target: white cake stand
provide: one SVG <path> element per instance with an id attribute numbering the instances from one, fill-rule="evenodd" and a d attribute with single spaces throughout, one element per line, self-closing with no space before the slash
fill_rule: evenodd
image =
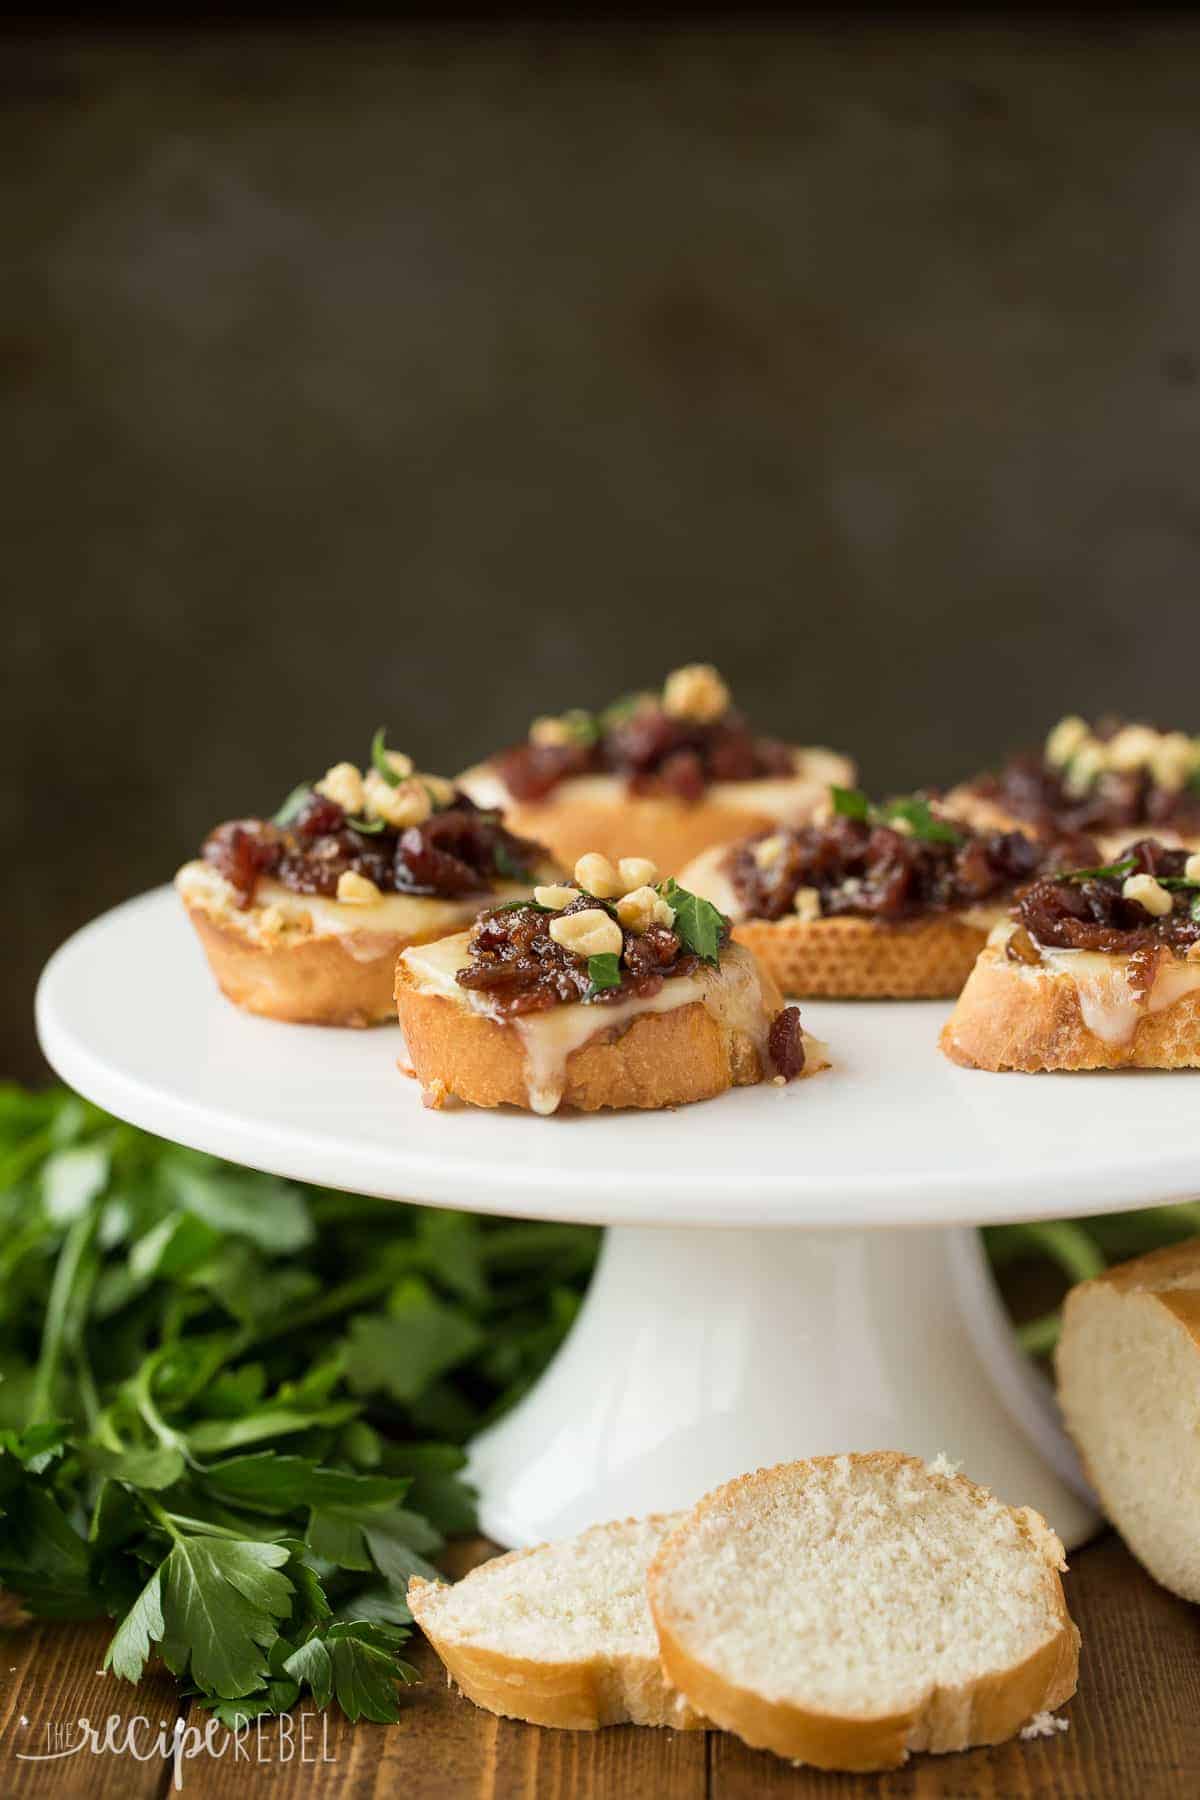
<path id="1" fill-rule="evenodd" d="M 1183 1074 L 1000 1077 L 954 1069 L 935 1047 L 944 1007 L 930 1004 L 809 1004 L 805 1023 L 831 1046 L 833 1070 L 783 1089 L 767 1085 L 673 1112 L 539 1118 L 513 1111 L 427 1110 L 397 1068 L 398 1034 L 298 1028 L 245 1017 L 219 996 L 173 893 L 163 889 L 127 903 L 77 933 L 49 962 L 37 995 L 38 1030 L 47 1056 L 67 1083 L 119 1116 L 176 1141 L 283 1175 L 388 1198 L 610 1227 L 597 1274 L 571 1337 L 532 1393 L 473 1447 L 484 1529 L 503 1544 L 523 1545 L 607 1518 L 686 1505 L 719 1481 L 762 1464 L 818 1452 L 886 1448 L 950 1456 L 1009 1501 L 1038 1506 L 1071 1545 L 1090 1533 L 1095 1515 L 1045 1386 L 1015 1346 L 970 1224 L 1086 1213 L 1183 1199 L 1200 1189 L 1194 1087 Z"/>

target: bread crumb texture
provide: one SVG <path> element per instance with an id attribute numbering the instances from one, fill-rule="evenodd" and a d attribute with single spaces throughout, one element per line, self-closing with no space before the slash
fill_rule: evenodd
<path id="1" fill-rule="evenodd" d="M 984 1490 L 911 1460 L 838 1457 L 802 1463 L 732 1484 L 689 1518 L 686 1552 L 671 1560 L 664 1583 L 676 1631 L 689 1643 L 703 1642 L 705 1660 L 735 1682 L 782 1701 L 863 1716 L 916 1705 L 930 1686 L 955 1687 L 1022 1660 L 1061 1626 L 1041 1547 L 1032 1542 L 1028 1523 Z M 1061 1565 L 1062 1548 L 1048 1531 L 1052 1559 Z"/>

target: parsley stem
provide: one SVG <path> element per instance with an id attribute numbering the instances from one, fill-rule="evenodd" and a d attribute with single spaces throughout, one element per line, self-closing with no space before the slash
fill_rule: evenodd
<path id="1" fill-rule="evenodd" d="M 145 1511 L 176 1542 L 182 1541 L 182 1533 L 177 1530 L 171 1515 L 143 1489 L 139 1489 L 138 1496 Z"/>
<path id="2" fill-rule="evenodd" d="M 56 1391 L 64 1351 L 77 1337 L 84 1313 L 84 1306 L 95 1277 L 95 1265 L 89 1269 L 88 1260 L 99 1222 L 99 1205 L 94 1201 L 72 1221 L 66 1233 L 55 1267 L 47 1303 L 41 1347 L 32 1385 L 27 1420 L 29 1426 L 52 1418 Z"/>

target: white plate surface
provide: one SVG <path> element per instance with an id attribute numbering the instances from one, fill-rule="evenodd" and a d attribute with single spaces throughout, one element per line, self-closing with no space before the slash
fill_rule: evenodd
<path id="1" fill-rule="evenodd" d="M 831 1046 L 833 1069 L 783 1089 L 768 1084 L 673 1112 L 538 1117 L 512 1110 L 424 1109 L 415 1083 L 398 1073 L 399 1030 L 345 1031 L 286 1025 L 245 1016 L 220 996 L 173 891 L 164 888 L 128 902 L 77 933 L 51 958 L 38 989 L 37 1018 L 43 1049 L 65 1082 L 118 1115 L 171 1139 L 259 1168 L 353 1191 L 506 1214 L 592 1222 L 778 1226 L 887 1226 L 1063 1216 L 1182 1199 L 1200 1192 L 1200 1072 L 1000 1076 L 959 1070 L 939 1055 L 936 1038 L 947 1007 L 940 1003 L 807 1003 L 805 1025 Z"/>

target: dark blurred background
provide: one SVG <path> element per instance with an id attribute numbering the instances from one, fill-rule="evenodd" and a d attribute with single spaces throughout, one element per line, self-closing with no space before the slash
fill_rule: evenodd
<path id="1" fill-rule="evenodd" d="M 364 752 L 376 723 L 428 766 L 448 771 L 521 734 L 533 712 L 604 701 L 694 656 L 715 659 L 765 729 L 853 748 L 876 788 L 953 779 L 1041 732 L 1064 710 L 1110 708 L 1200 727 L 1200 34 L 1176 23 L 916 23 L 499 23 L 122 33 L 93 28 L 0 42 L 0 503 L 4 607 L 2 939 L 11 957 L 0 1015 L 0 1074 L 38 1074 L 29 1010 L 36 970 L 59 938 L 103 907 L 170 874 L 217 818 L 271 807 L 297 779 Z"/>

